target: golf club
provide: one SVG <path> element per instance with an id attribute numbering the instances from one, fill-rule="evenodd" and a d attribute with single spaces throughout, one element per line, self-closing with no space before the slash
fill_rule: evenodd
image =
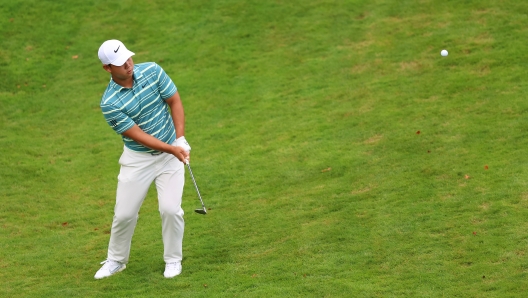
<path id="1" fill-rule="evenodd" d="M 186 162 L 186 164 L 190 173 L 192 179 L 196 190 L 200 201 L 202 205 L 202 208 L 195 209 L 195 212 L 201 214 L 207 214 L 206 208 L 201 197 L 198 187 L 192 172 L 189 162 Z"/>

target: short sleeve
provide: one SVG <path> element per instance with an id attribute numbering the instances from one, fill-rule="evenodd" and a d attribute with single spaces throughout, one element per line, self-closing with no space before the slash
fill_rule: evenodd
<path id="1" fill-rule="evenodd" d="M 120 110 L 111 105 L 101 105 L 101 109 L 106 121 L 110 126 L 116 133 L 121 134 L 131 128 L 135 125 L 134 121 L 128 116 Z"/>
<path id="2" fill-rule="evenodd" d="M 177 91 L 177 89 L 175 85 L 171 79 L 160 66 L 156 64 L 157 81 L 158 87 L 159 92 L 162 99 L 165 100 L 169 98 L 174 95 Z"/>

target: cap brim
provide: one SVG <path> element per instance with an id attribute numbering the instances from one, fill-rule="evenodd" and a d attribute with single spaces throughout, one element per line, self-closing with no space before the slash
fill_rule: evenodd
<path id="1" fill-rule="evenodd" d="M 117 66 L 121 66 L 132 56 L 136 54 L 132 52 L 127 50 L 126 52 L 121 55 L 115 60 L 110 64 Z"/>

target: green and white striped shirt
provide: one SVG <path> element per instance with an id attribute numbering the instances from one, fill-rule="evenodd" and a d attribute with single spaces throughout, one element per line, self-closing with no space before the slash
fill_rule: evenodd
<path id="1" fill-rule="evenodd" d="M 111 79 L 105 92 L 102 97 L 100 105 L 103 114 L 108 124 L 119 134 L 125 132 L 136 124 L 145 132 L 168 144 L 172 143 L 176 137 L 175 127 L 167 104 L 165 100 L 169 98 L 177 92 L 177 88 L 170 78 L 160 66 L 154 62 L 136 64 L 134 67 L 133 84 L 133 88 L 126 88 L 117 84 Z M 158 152 L 142 145 L 126 137 L 122 136 L 125 146 L 134 151 L 155 153 Z"/>

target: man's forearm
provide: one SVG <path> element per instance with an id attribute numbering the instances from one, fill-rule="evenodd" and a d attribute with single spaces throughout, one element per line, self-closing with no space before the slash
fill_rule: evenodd
<path id="1" fill-rule="evenodd" d="M 171 154 L 178 158 L 181 162 L 187 163 L 190 157 L 188 152 L 185 151 L 183 147 L 177 146 L 173 146 L 162 141 L 146 133 L 138 126 L 134 124 L 134 126 L 121 134 L 126 137 L 131 139 L 151 149 Z"/>
<path id="2" fill-rule="evenodd" d="M 182 106 L 181 110 L 177 110 L 171 109 L 171 112 L 174 124 L 176 131 L 177 138 L 181 137 L 185 135 L 185 124 L 184 117 L 183 108 Z"/>
<path id="3" fill-rule="evenodd" d="M 170 108 L 172 117 L 176 131 L 176 134 L 177 138 L 181 137 L 185 135 L 185 120 L 183 104 L 182 103 L 178 92 L 176 92 L 173 96 L 166 100 L 166 101 Z"/>
<path id="4" fill-rule="evenodd" d="M 138 126 L 134 125 L 133 127 L 123 133 L 123 137 L 124 136 L 133 140 L 142 145 L 151 149 L 164 152 L 173 154 L 174 146 L 170 145 L 146 133 Z"/>

